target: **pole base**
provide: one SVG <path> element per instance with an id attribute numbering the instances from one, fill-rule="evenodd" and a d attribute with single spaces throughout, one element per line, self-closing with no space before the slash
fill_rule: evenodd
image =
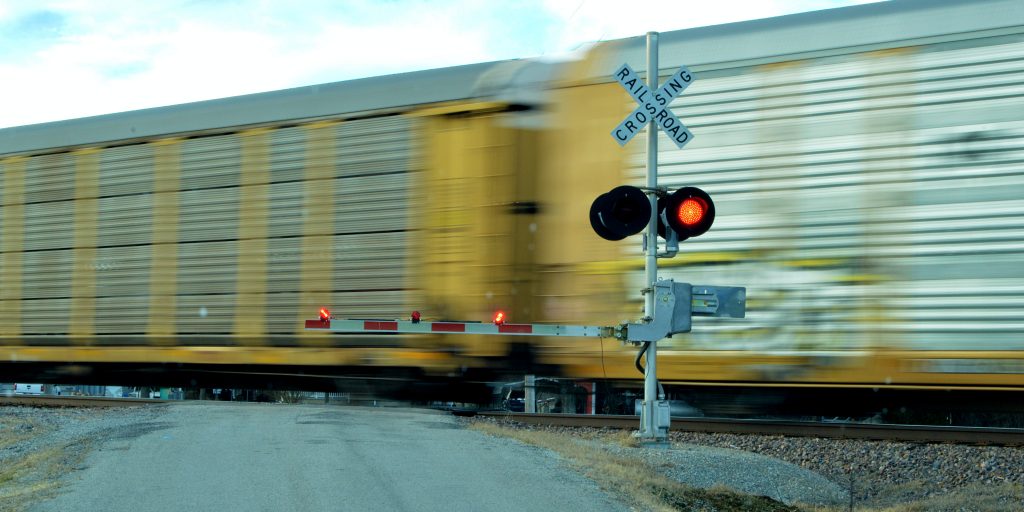
<path id="1" fill-rule="evenodd" d="M 666 440 L 640 440 L 639 447 L 643 448 L 652 449 L 667 450 L 671 449 L 671 443 Z"/>
<path id="2" fill-rule="evenodd" d="M 637 439 L 639 447 L 648 448 L 662 448 L 666 449 L 670 448 L 670 442 L 667 436 L 650 435 L 641 430 L 633 431 L 633 437 Z"/>

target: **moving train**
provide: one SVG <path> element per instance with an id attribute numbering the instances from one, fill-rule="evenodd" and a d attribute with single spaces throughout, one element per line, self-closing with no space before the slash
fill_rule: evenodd
<path id="1" fill-rule="evenodd" d="M 395 319 L 419 311 L 425 319 L 487 321 L 499 309 L 514 323 L 613 325 L 642 316 L 643 263 L 640 236 L 612 243 L 595 235 L 587 217 L 592 200 L 617 185 L 643 183 L 645 146 L 641 137 L 621 148 L 609 133 L 636 105 L 612 75 L 625 62 L 644 75 L 644 37 L 600 42 L 565 59 L 522 59 L 406 73 L 0 130 L 0 368 L 8 374 L 53 380 L 136 382 L 262 375 L 346 376 L 463 382 L 525 373 L 609 382 L 636 382 L 635 348 L 613 339 L 480 336 L 333 335 L 303 330 L 322 306 L 341 317 Z M 659 73 L 664 79 L 685 63 L 696 79 L 670 106 L 695 137 L 682 151 L 661 135 L 658 179 L 668 187 L 699 186 L 713 196 L 718 215 L 708 234 L 682 242 L 679 256 L 661 261 L 660 275 L 682 282 L 748 287 L 746 319 L 697 319 L 692 332 L 659 342 L 659 377 L 665 385 L 696 388 L 928 389 L 1024 392 L 1024 5 L 1017 0 L 903 0 L 661 33 Z"/>

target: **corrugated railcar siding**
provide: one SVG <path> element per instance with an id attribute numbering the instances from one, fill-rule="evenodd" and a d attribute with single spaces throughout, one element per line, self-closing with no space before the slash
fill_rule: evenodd
<path id="1" fill-rule="evenodd" d="M 292 343 L 303 336 L 301 320 L 325 304 L 355 316 L 397 316 L 407 303 L 406 258 L 410 173 L 415 170 L 416 139 L 410 135 L 418 119 L 393 116 L 342 123 L 326 122 L 190 138 L 161 139 L 146 143 L 3 159 L 2 269 L 5 284 L 0 300 L 5 342 L 122 344 L 129 343 L 233 344 Z"/>
<path id="2" fill-rule="evenodd" d="M 747 284 L 751 309 L 743 325 L 706 321 L 699 333 L 673 339 L 674 346 L 707 349 L 825 349 L 873 346 L 968 350 L 1021 349 L 1024 335 L 1024 199 L 1024 175 L 1018 171 L 1024 158 L 1024 111 L 1018 107 L 1024 92 L 1024 43 L 997 40 L 968 47 L 941 45 L 764 66 L 739 75 L 700 77 L 673 106 L 677 115 L 695 132 L 695 141 L 681 152 L 666 142 L 660 145 L 660 182 L 670 186 L 695 185 L 709 190 L 719 206 L 715 226 L 707 235 L 684 243 L 684 258 L 711 262 L 717 257 L 748 262 L 727 267 L 693 266 L 663 271 L 663 275 L 694 282 Z M 641 156 L 636 154 L 632 174 L 636 183 L 642 178 Z"/>

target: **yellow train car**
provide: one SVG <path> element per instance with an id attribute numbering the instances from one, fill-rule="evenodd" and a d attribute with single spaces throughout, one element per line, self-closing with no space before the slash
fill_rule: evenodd
<path id="1" fill-rule="evenodd" d="M 512 284 L 529 264 L 515 248 L 528 231 L 516 208 L 529 202 L 532 191 L 521 170 L 530 166 L 534 132 L 503 125 L 502 118 L 516 107 L 507 101 L 477 101 L 475 89 L 506 64 L 499 63 L 365 80 L 195 104 L 0 130 L 0 253 L 0 357 L 9 373 L 55 372 L 71 379 L 139 378 L 129 371 L 157 367 L 195 380 L 196 372 L 399 375 L 405 377 L 457 376 L 483 364 L 466 358 L 505 354 L 490 343 L 455 348 L 444 340 L 413 340 L 403 337 L 331 337 L 303 331 L 303 322 L 324 305 L 352 317 L 402 317 L 419 308 L 427 317 L 462 313 L 491 283 Z M 506 307 L 528 303 L 528 295 L 510 296 L 503 285 L 489 299 Z M 493 222 L 480 223 L 482 213 L 497 215 Z M 497 179 L 510 186 L 493 187 Z"/>
<path id="2" fill-rule="evenodd" d="M 608 133 L 633 107 L 611 75 L 625 61 L 643 73 L 643 38 L 601 42 L 572 60 L 497 62 L 351 81 L 141 111 L 0 130 L 0 361 L 4 371 L 73 379 L 143 379 L 135 370 L 156 367 L 195 383 L 214 372 L 227 380 L 260 374 L 474 380 L 527 372 L 585 379 L 636 380 L 635 349 L 611 340 L 485 337 L 337 336 L 304 332 L 302 323 L 324 305 L 343 317 L 404 318 L 416 309 L 426 319 L 486 320 L 500 308 L 514 321 L 610 325 L 641 316 L 642 263 L 638 237 L 611 244 L 592 233 L 587 216 L 592 199 L 616 185 L 642 182 L 643 140 L 621 149 Z M 665 33 L 660 36 L 662 77 L 686 63 L 698 79 L 671 107 L 696 136 L 683 151 L 663 139 L 659 152 L 661 184 L 699 186 L 712 194 L 719 212 L 711 232 L 683 243 L 680 256 L 662 262 L 661 275 L 685 282 L 748 287 L 747 319 L 696 321 L 693 333 L 659 342 L 659 377 L 677 386 L 778 386 L 1024 390 L 1024 176 L 1019 169 L 1024 143 L 1024 7 L 1011 0 L 893 2 Z"/>

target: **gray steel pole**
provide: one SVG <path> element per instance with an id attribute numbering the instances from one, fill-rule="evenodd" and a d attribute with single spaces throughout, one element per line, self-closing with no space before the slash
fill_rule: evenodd
<path id="1" fill-rule="evenodd" d="M 524 412 L 529 413 L 536 413 L 536 390 L 535 375 L 530 374 L 525 376 L 524 387 Z"/>
<path id="2" fill-rule="evenodd" d="M 655 308 L 654 284 L 657 280 L 657 196 L 655 192 L 657 185 L 657 138 L 658 134 L 657 125 L 652 119 L 648 126 L 647 133 L 647 192 L 652 210 L 652 214 L 647 228 L 645 255 L 645 281 L 646 285 L 644 314 L 647 320 L 653 319 Z M 656 353 L 656 342 L 651 342 L 646 354 L 646 362 L 644 388 L 643 424 L 641 428 L 641 438 L 655 439 L 658 433 L 654 403 L 657 398 Z M 658 32 L 647 32 L 647 84 L 652 93 L 658 89 Z"/>

